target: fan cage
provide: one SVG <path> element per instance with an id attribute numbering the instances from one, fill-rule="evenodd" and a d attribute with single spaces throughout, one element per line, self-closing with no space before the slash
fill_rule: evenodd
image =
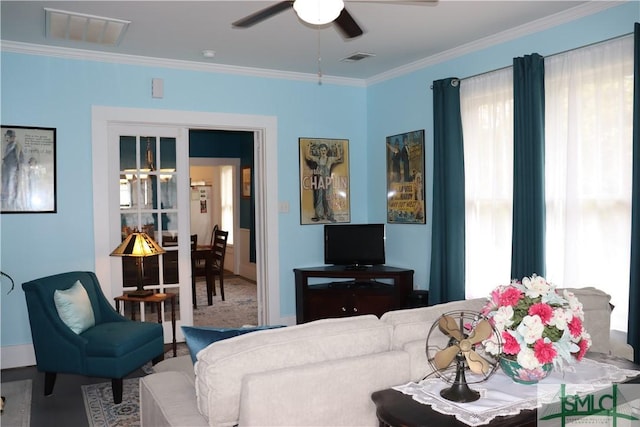
<path id="1" fill-rule="evenodd" d="M 458 324 L 462 321 L 463 336 L 466 338 L 470 332 L 474 330 L 480 321 L 484 320 L 489 321 L 489 319 L 480 312 L 469 310 L 457 310 L 444 313 L 435 320 L 430 328 L 425 345 L 427 358 L 429 364 L 433 373 L 445 382 L 454 385 L 459 362 L 464 364 L 465 375 L 467 384 L 476 384 L 486 381 L 499 367 L 499 355 L 502 349 L 502 338 L 491 322 L 492 336 L 496 341 L 498 348 L 497 356 L 486 351 L 482 342 L 473 345 L 472 349 L 490 363 L 491 369 L 485 374 L 477 374 L 472 372 L 462 356 L 462 361 L 458 361 L 459 353 L 448 366 L 440 369 L 435 365 L 434 358 L 436 353 L 452 345 L 458 341 L 454 338 L 449 336 L 439 328 L 439 320 L 443 317 L 448 316 L 455 319 Z M 436 344 L 443 339 L 447 342 L 444 346 Z"/>

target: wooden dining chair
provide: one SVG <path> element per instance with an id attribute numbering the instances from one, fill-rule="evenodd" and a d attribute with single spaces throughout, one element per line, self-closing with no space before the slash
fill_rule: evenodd
<path id="1" fill-rule="evenodd" d="M 215 276 L 219 277 L 221 301 L 225 301 L 224 290 L 224 262 L 226 251 L 228 235 L 227 231 L 216 229 L 214 232 L 212 247 L 213 255 L 212 269 L 213 279 L 213 295 L 216 295 L 215 286 Z"/>

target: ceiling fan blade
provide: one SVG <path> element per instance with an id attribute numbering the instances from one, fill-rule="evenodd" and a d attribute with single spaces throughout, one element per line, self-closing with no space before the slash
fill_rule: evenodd
<path id="1" fill-rule="evenodd" d="M 476 326 L 468 338 L 471 343 L 474 344 L 478 343 L 490 337 L 492 333 L 492 328 L 490 324 L 487 320 L 481 320 Z"/>
<path id="2" fill-rule="evenodd" d="M 434 357 L 434 363 L 437 369 L 443 369 L 449 366 L 453 360 L 460 350 L 458 346 L 452 345 L 436 353 Z"/>
<path id="3" fill-rule="evenodd" d="M 281 1 L 273 5 L 238 20 L 232 23 L 232 27 L 246 28 L 250 27 L 290 8 L 293 6 L 293 0 L 289 0 L 287 1 Z"/>
<path id="4" fill-rule="evenodd" d="M 468 365 L 470 369 L 473 373 L 480 374 L 487 374 L 491 368 L 491 366 L 484 358 L 474 351 L 470 349 L 470 351 L 464 353 Z"/>
<path id="5" fill-rule="evenodd" d="M 359 36 L 363 34 L 363 30 L 353 18 L 349 12 L 344 7 L 339 16 L 335 19 L 334 23 L 343 35 L 347 38 L 354 38 Z"/>
<path id="6" fill-rule="evenodd" d="M 449 316 L 442 315 L 439 320 L 439 326 L 442 331 L 451 336 L 459 341 L 463 341 L 463 337 L 460 331 L 456 320 Z"/>
<path id="7" fill-rule="evenodd" d="M 436 5 L 440 0 L 348 0 L 348 2 L 353 3 L 375 3 L 403 5 L 419 5 L 423 4 L 428 5 Z"/>

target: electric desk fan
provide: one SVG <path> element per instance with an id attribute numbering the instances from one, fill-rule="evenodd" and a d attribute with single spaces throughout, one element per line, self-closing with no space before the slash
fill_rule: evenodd
<path id="1" fill-rule="evenodd" d="M 502 346 L 501 337 L 492 324 L 478 312 L 470 311 L 452 311 L 443 314 L 431 327 L 426 342 L 426 352 L 428 361 L 437 376 L 451 386 L 440 391 L 440 395 L 445 399 L 456 402 L 471 402 L 479 399 L 480 393 L 469 388 L 468 384 L 479 383 L 488 380 L 499 366 L 498 358 L 486 351 L 482 342 L 491 337 L 495 340 L 494 345 Z M 466 376 L 466 371 L 470 371 L 470 380 Z M 443 337 L 447 342 L 442 345 Z M 495 353 L 500 354 L 500 350 Z"/>

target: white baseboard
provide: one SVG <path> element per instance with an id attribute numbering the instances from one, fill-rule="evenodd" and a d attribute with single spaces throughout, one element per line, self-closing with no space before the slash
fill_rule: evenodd
<path id="1" fill-rule="evenodd" d="M 35 352 L 32 344 L 24 344 L 26 345 L 6 346 L 0 347 L 0 354 L 1 368 L 5 369 L 29 366 L 34 366 L 36 363 Z"/>

